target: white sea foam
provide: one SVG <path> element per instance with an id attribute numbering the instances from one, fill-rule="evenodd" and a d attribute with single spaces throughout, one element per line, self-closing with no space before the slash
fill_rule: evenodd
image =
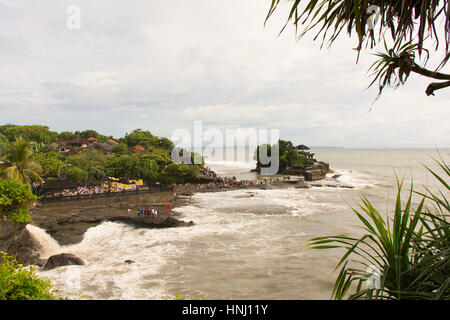
<path id="1" fill-rule="evenodd" d="M 181 213 L 180 219 L 195 222 L 195 226 L 169 229 L 136 229 L 120 223 L 106 222 L 87 231 L 81 243 L 59 249 L 78 255 L 87 261 L 86 266 L 70 266 L 39 273 L 42 277 L 52 280 L 62 295 L 74 298 L 82 296 L 88 299 L 159 299 L 180 293 L 190 298 L 254 298 L 263 293 L 266 298 L 297 297 L 295 287 L 301 284 L 298 275 L 304 273 L 304 237 L 323 235 L 322 231 L 337 223 L 348 209 L 336 189 L 331 188 L 303 189 L 292 189 L 268 190 L 252 189 L 223 192 L 194 194 L 194 204 L 176 209 Z M 337 179 L 339 183 L 363 187 L 371 185 L 368 181 L 369 177 L 359 172 L 347 170 L 335 170 L 342 176 Z M 74 276 L 79 278 L 80 287 L 69 285 Z M 135 260 L 134 264 L 125 264 L 124 260 Z M 321 260 L 328 261 L 325 255 Z"/>
<path id="2" fill-rule="evenodd" d="M 192 220 L 197 224 L 193 227 L 170 229 L 135 229 L 124 224 L 107 222 L 88 230 L 82 242 L 76 245 L 62 248 L 83 258 L 89 263 L 80 267 L 64 267 L 39 273 L 44 277 L 53 281 L 62 295 L 73 297 L 83 296 L 96 299 L 159 299 L 163 296 L 173 295 L 168 288 L 173 281 L 173 274 L 166 274 L 167 269 L 183 270 L 189 274 L 189 265 L 195 266 L 199 263 L 207 264 L 211 258 L 233 264 L 240 262 L 242 257 L 234 255 L 230 256 L 230 252 L 251 254 L 254 259 L 277 259 L 286 244 L 295 243 L 295 239 L 305 234 L 301 232 L 291 235 L 282 233 L 275 236 L 270 231 L 281 221 L 274 223 L 273 218 L 281 215 L 292 216 L 295 209 L 288 200 L 290 193 L 294 194 L 295 190 L 286 192 L 275 191 L 272 198 L 268 196 L 270 192 L 265 190 L 252 190 L 256 196 L 249 199 L 235 199 L 242 191 L 237 190 L 229 192 L 195 194 L 197 203 L 177 209 L 182 214 L 180 218 L 187 221 Z M 80 275 L 81 288 L 66 285 L 77 271 Z M 255 215 L 256 208 L 274 208 L 273 212 L 267 211 L 262 215 Z M 178 259 L 186 255 L 187 266 L 178 266 Z M 124 260 L 135 260 L 134 264 L 125 264 Z M 283 206 L 287 209 L 282 212 L 274 212 Z M 307 198 L 300 197 L 302 204 Z M 289 254 L 296 258 L 296 252 Z M 238 209 L 242 203 L 242 210 Z"/>
<path id="3" fill-rule="evenodd" d="M 28 224 L 26 227 L 29 232 L 32 236 L 39 244 L 41 246 L 40 251 L 41 258 L 45 259 L 53 255 L 58 253 L 61 249 L 61 248 L 57 241 L 54 239 L 47 233 L 42 229 L 38 227 Z"/>
<path id="4" fill-rule="evenodd" d="M 372 188 L 376 186 L 376 182 L 375 184 L 376 177 L 370 174 L 354 170 L 344 169 L 333 169 L 334 173 L 326 175 L 328 179 L 335 175 L 340 175 L 337 179 L 331 179 L 346 185 L 352 186 L 355 188 Z"/>

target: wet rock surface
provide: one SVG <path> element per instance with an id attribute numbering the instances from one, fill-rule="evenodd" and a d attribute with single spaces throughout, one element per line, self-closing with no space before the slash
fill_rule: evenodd
<path id="1" fill-rule="evenodd" d="M 44 261 L 40 259 L 39 251 L 42 247 L 26 228 L 26 224 L 22 224 L 11 222 L 3 222 L 0 227 L 0 251 L 6 252 L 9 255 L 15 255 L 18 263 L 26 266 L 31 264 L 42 266 Z"/>
<path id="2" fill-rule="evenodd" d="M 54 255 L 49 258 L 45 264 L 43 268 L 45 271 L 54 269 L 58 267 L 72 265 L 85 265 L 85 264 L 84 260 L 77 256 L 72 254 L 66 253 L 62 253 L 60 254 Z"/>
<path id="3" fill-rule="evenodd" d="M 87 208 L 77 208 L 72 201 L 71 203 L 63 203 L 57 207 L 55 206 L 49 207 L 43 206 L 34 208 L 30 214 L 32 219 L 38 227 L 42 228 L 56 240 L 61 245 L 75 244 L 81 242 L 85 233 L 89 228 L 94 227 L 106 221 L 126 223 L 137 228 L 162 228 L 185 227 L 194 225 L 193 221 L 187 222 L 173 218 L 170 210 L 166 210 L 164 206 L 157 206 L 149 207 L 157 209 L 159 213 L 157 218 L 150 216 L 138 216 L 136 207 L 132 209 L 108 208 L 95 207 Z"/>

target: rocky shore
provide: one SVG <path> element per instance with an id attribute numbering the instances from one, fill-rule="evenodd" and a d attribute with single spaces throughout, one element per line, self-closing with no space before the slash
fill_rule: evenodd
<path id="1" fill-rule="evenodd" d="M 127 209 L 105 208 L 89 208 L 80 211 L 70 210 L 64 211 L 63 207 L 61 211 L 49 210 L 44 207 L 39 208 L 34 208 L 30 214 L 33 221 L 37 226 L 45 230 L 49 234 L 61 245 L 75 244 L 81 242 L 86 231 L 90 228 L 98 225 L 105 221 L 120 222 L 128 224 L 138 228 L 167 228 L 193 226 L 193 221 L 187 222 L 174 218 L 170 211 L 165 210 L 165 206 L 152 206 L 159 211 L 158 219 L 151 217 L 139 217 L 136 210 L 130 209 L 130 213 Z M 176 206 L 173 202 L 171 206 Z"/>
<path id="2" fill-rule="evenodd" d="M 210 179 L 208 184 L 202 183 L 180 185 L 175 188 L 176 197 L 173 193 L 121 197 L 110 199 L 97 199 L 47 203 L 39 203 L 30 210 L 30 215 L 34 225 L 46 231 L 61 246 L 75 244 L 81 242 L 87 230 L 100 224 L 105 221 L 118 222 L 127 224 L 137 228 L 145 228 L 149 229 L 158 228 L 190 227 L 194 225 L 194 221 L 184 221 L 177 218 L 176 208 L 190 203 L 195 193 L 210 192 L 220 192 L 247 189 L 260 189 L 265 190 L 289 188 L 308 188 L 316 185 L 308 183 L 297 177 L 291 179 L 279 176 L 266 179 L 271 182 L 253 185 L 241 186 L 215 184 L 216 179 Z M 2 222 L 0 229 L 0 250 L 16 255 L 18 262 L 24 265 L 36 265 L 47 268 L 53 268 L 59 265 L 73 264 L 82 261 L 68 254 L 54 256 L 47 260 L 42 260 L 39 253 L 42 248 L 40 244 L 27 229 L 26 225 L 8 222 Z M 158 210 L 158 218 L 137 216 L 138 208 L 153 208 Z M 319 169 L 318 176 L 324 177 L 329 170 L 328 166 L 324 166 Z M 313 176 L 312 181 L 314 181 L 314 172 L 309 172 Z"/>
<path id="3" fill-rule="evenodd" d="M 25 265 L 37 265 L 42 266 L 46 262 L 41 259 L 39 252 L 41 246 L 38 241 L 34 238 L 26 228 L 26 224 L 22 224 L 11 222 L 7 222 L 3 221 L 0 225 L 0 250 L 11 255 L 15 255 L 18 263 Z"/>
<path id="4" fill-rule="evenodd" d="M 141 208 L 153 208 L 158 210 L 158 218 L 138 216 L 137 211 L 138 204 L 128 202 L 124 204 L 117 205 L 117 203 L 106 206 L 92 204 L 85 207 L 74 205 L 77 201 L 47 205 L 38 204 L 30 210 L 30 215 L 34 225 L 46 231 L 61 246 L 75 244 L 81 242 L 87 230 L 100 224 L 105 221 L 118 222 L 127 224 L 137 228 L 165 228 L 188 227 L 195 225 L 192 221 L 185 221 L 177 219 L 175 213 L 171 210 L 166 210 L 167 204 L 172 209 L 185 204 L 186 200 L 180 199 L 176 201 L 170 201 L 161 205 L 154 205 L 148 204 Z M 80 258 L 73 257 L 69 254 L 61 254 L 45 260 L 41 258 L 40 253 L 42 246 L 28 229 L 26 224 L 21 224 L 2 220 L 0 224 L 0 250 L 16 256 L 17 262 L 25 266 L 32 265 L 43 267 L 47 270 L 58 266 L 72 264 Z M 131 209 L 125 208 L 127 205 Z"/>
<path id="5" fill-rule="evenodd" d="M 284 169 L 279 170 L 278 174 L 282 175 L 293 176 L 297 176 L 301 175 L 304 176 L 306 181 L 316 181 L 325 179 L 326 175 L 332 172 L 330 168 L 328 163 L 318 161 L 313 163 L 315 164 L 299 167 L 288 167 Z M 257 165 L 257 167 L 250 171 L 258 173 L 261 172 L 261 166 Z"/>

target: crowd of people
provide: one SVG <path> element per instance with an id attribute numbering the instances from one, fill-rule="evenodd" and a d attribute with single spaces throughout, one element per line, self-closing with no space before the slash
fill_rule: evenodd
<path id="1" fill-rule="evenodd" d="M 117 193 L 126 190 L 124 187 L 116 186 L 108 186 L 110 187 L 102 186 L 81 186 L 74 189 L 66 189 L 56 192 L 51 192 L 44 195 L 45 198 L 56 198 L 68 196 L 89 195 L 97 194 L 110 193 Z"/>
<path id="2" fill-rule="evenodd" d="M 137 211 L 137 215 L 140 217 L 151 217 L 157 219 L 158 219 L 158 210 L 153 208 L 151 209 L 145 208 L 147 209 L 138 209 Z"/>
<path id="3" fill-rule="evenodd" d="M 215 178 L 217 177 L 217 174 L 208 167 L 206 166 L 204 166 L 200 168 L 199 172 L 204 175 Z"/>
<path id="4" fill-rule="evenodd" d="M 211 182 L 207 184 L 198 184 L 197 189 L 202 191 L 209 190 L 215 190 L 225 188 L 240 188 L 258 186 L 267 185 L 268 183 L 267 179 L 261 180 L 239 180 L 235 177 L 219 177 L 216 182 Z"/>
<path id="5" fill-rule="evenodd" d="M 200 172 L 205 175 L 216 178 L 214 182 L 210 182 L 206 184 L 197 184 L 196 189 L 200 191 L 214 191 L 219 189 L 242 188 L 266 185 L 274 181 L 265 179 L 259 180 L 240 180 L 235 177 L 218 177 L 216 173 L 206 166 L 201 168 L 200 167 Z M 82 186 L 72 189 L 66 189 L 59 191 L 45 193 L 43 198 L 57 198 L 82 195 L 91 195 L 109 193 L 118 193 L 129 189 L 122 186 L 108 184 L 104 184 L 99 186 Z M 190 184 L 188 183 L 183 187 L 189 188 Z M 173 184 L 174 190 L 176 190 L 177 184 Z M 175 192 L 174 199 L 176 201 L 177 196 Z"/>

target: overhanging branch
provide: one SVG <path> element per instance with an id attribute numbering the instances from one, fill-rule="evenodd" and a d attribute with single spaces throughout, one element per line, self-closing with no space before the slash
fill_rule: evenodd
<path id="1" fill-rule="evenodd" d="M 439 80 L 450 80 L 450 74 L 445 74 L 438 72 L 431 71 L 427 69 L 423 68 L 418 65 L 414 63 L 414 64 L 411 69 L 414 72 L 422 75 L 428 77 L 433 78 Z"/>
<path id="2" fill-rule="evenodd" d="M 433 95 L 435 90 L 444 89 L 442 88 L 450 87 L 450 81 L 445 81 L 447 82 L 436 82 L 432 83 L 427 87 L 426 92 L 426 93 L 428 96 Z"/>
<path id="3" fill-rule="evenodd" d="M 445 74 L 438 72 L 431 71 L 427 69 L 423 68 L 418 65 L 414 63 L 414 64 L 410 70 L 418 74 L 431 78 L 439 80 L 447 80 L 449 81 L 439 82 L 434 82 L 430 84 L 429 85 L 426 90 L 426 93 L 428 96 L 433 95 L 436 90 L 442 89 L 448 87 L 450 87 L 450 76 L 449 74 Z"/>

